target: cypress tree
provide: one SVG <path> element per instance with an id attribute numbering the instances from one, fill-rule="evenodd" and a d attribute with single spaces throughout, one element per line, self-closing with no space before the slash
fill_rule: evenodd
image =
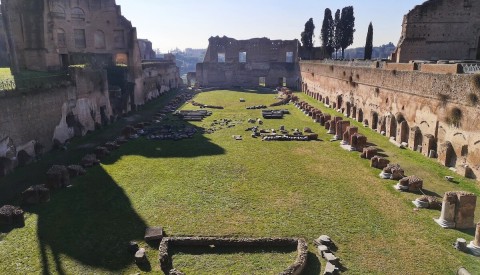
<path id="1" fill-rule="evenodd" d="M 368 29 L 366 41 L 365 50 L 365 54 L 364 59 L 369 60 L 372 58 L 373 46 L 373 26 L 371 22 L 370 23 Z"/>
<path id="2" fill-rule="evenodd" d="M 334 49 L 334 23 L 331 10 L 327 7 L 325 10 L 324 18 L 321 31 L 321 36 L 322 46 L 325 52 L 325 56 L 331 57 L 332 54 Z"/>
<path id="3" fill-rule="evenodd" d="M 340 44 L 342 51 L 342 60 L 344 57 L 344 50 L 349 46 L 353 44 L 353 36 L 355 31 L 354 26 L 355 28 L 355 22 L 354 11 L 353 6 L 348 6 L 344 8 L 343 7 L 341 14 L 340 20 L 341 30 L 341 39 Z"/>

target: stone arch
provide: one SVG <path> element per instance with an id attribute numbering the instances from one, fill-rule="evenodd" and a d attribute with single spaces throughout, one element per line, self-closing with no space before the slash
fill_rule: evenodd
<path id="1" fill-rule="evenodd" d="M 63 20 L 66 16 L 65 8 L 59 3 L 54 3 L 51 9 L 51 15 L 58 18 L 63 18 Z"/>
<path id="2" fill-rule="evenodd" d="M 330 105 L 330 101 L 328 95 L 325 99 L 325 103 L 326 105 Z"/>
<path id="3" fill-rule="evenodd" d="M 359 122 L 363 122 L 363 115 L 364 117 L 363 110 L 360 108 L 359 108 L 357 117 L 357 121 Z"/>
<path id="4" fill-rule="evenodd" d="M 94 34 L 94 45 L 96 49 L 106 49 L 106 41 L 104 32 L 101 30 L 96 30 Z"/>
<path id="5" fill-rule="evenodd" d="M 71 9 L 71 15 L 72 19 L 77 20 L 85 20 L 85 13 L 83 9 L 79 7 L 75 7 Z"/>

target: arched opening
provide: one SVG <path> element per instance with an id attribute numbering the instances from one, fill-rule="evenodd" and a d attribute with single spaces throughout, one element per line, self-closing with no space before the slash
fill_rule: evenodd
<path id="1" fill-rule="evenodd" d="M 418 149 L 421 148 L 422 148 L 423 138 L 423 136 L 420 128 L 416 126 L 417 127 L 413 127 L 410 131 L 409 146 L 410 150 L 422 152 Z"/>
<path id="2" fill-rule="evenodd" d="M 105 49 L 106 47 L 105 35 L 103 31 L 99 30 L 96 30 L 94 34 L 94 44 L 96 49 Z"/>
<path id="3" fill-rule="evenodd" d="M 330 105 L 329 97 L 327 96 L 325 99 L 325 103 L 326 105 Z"/>
<path id="4" fill-rule="evenodd" d="M 65 19 L 66 15 L 65 9 L 60 5 L 59 4 L 55 4 L 52 9 L 51 11 L 51 15 L 54 17 L 58 18 Z"/>
<path id="5" fill-rule="evenodd" d="M 358 111 L 357 121 L 359 122 L 363 122 L 363 110 L 360 108 Z"/>
<path id="6" fill-rule="evenodd" d="M 351 113 L 351 104 L 352 103 L 348 102 L 346 104 L 346 114 L 344 114 L 348 117 L 350 117 Z"/>
<path id="7" fill-rule="evenodd" d="M 340 96 L 337 96 L 336 109 L 341 109 L 341 108 L 343 104 L 343 99 L 342 95 L 338 95 Z"/>
<path id="8" fill-rule="evenodd" d="M 371 120 L 371 128 L 375 130 L 377 129 L 378 123 L 378 114 L 376 112 L 372 111 Z"/>
<path id="9" fill-rule="evenodd" d="M 389 115 L 387 119 L 387 126 L 388 124 L 387 131 L 387 137 L 396 137 L 397 131 L 397 122 L 395 117 L 392 116 L 394 115 Z"/>
<path id="10" fill-rule="evenodd" d="M 353 114 L 351 114 L 353 119 L 357 119 L 357 110 L 356 106 L 353 106 L 352 109 L 351 113 Z"/>
<path id="11" fill-rule="evenodd" d="M 408 143 L 409 131 L 409 126 L 406 120 L 405 120 L 400 123 L 397 131 L 398 132 L 397 137 L 396 139 L 398 143 Z"/>
<path id="12" fill-rule="evenodd" d="M 85 13 L 82 8 L 76 7 L 71 9 L 71 16 L 73 20 L 76 20 L 85 21 Z"/>

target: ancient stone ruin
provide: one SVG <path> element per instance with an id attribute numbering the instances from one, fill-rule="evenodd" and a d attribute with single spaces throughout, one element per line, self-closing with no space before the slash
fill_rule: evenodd
<path id="1" fill-rule="evenodd" d="M 245 238 L 225 238 L 203 237 L 164 237 L 161 242 L 159 248 L 159 260 L 161 268 L 166 274 L 178 274 L 179 270 L 174 270 L 174 263 L 172 260 L 170 251 L 174 246 L 181 247 L 205 247 L 212 246 L 216 247 L 261 248 L 291 248 L 297 250 L 297 256 L 293 264 L 288 267 L 279 274 L 286 275 L 301 275 L 307 263 L 308 246 L 304 239 L 282 238 L 261 238 L 257 239 Z"/>
<path id="2" fill-rule="evenodd" d="M 441 214 L 440 218 L 435 220 L 441 227 L 446 228 L 450 228 L 465 229 L 474 228 L 475 225 L 474 220 L 477 196 L 474 194 L 461 191 L 463 192 L 449 192 L 445 193 L 443 200 Z"/>

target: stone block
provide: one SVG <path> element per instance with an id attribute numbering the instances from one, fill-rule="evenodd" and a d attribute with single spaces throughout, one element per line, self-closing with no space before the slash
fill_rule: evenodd
<path id="1" fill-rule="evenodd" d="M 402 190 L 403 190 L 411 192 L 417 192 L 423 189 L 423 180 L 419 178 L 416 176 L 411 176 L 400 179 L 398 186 L 399 188 L 397 189 Z"/>
<path id="2" fill-rule="evenodd" d="M 389 163 L 390 165 L 390 161 L 388 159 L 378 156 L 376 156 L 371 159 L 371 167 L 383 170 L 386 166 L 387 167 Z"/>
<path id="3" fill-rule="evenodd" d="M 86 173 L 86 171 L 82 166 L 78 165 L 70 165 L 67 167 L 70 177 L 72 179 L 76 177 L 85 175 Z"/>
<path id="4" fill-rule="evenodd" d="M 456 208 L 455 223 L 457 229 L 467 229 L 475 227 L 475 221 L 474 221 L 476 205 L 477 197 L 475 194 L 466 192 L 457 192 L 457 199 Z"/>
<path id="5" fill-rule="evenodd" d="M 371 160 L 369 159 L 371 159 L 378 154 L 378 149 L 374 147 L 366 147 L 368 148 L 364 148 L 362 153 L 361 156 L 363 158 Z"/>
<path id="6" fill-rule="evenodd" d="M 0 208 L 0 225 L 12 226 L 18 228 L 24 227 L 25 226 L 24 219 L 24 211 L 18 207 L 13 206 L 9 205 L 6 205 Z"/>
<path id="7" fill-rule="evenodd" d="M 43 185 L 37 185 L 29 188 L 23 192 L 22 193 L 22 203 L 27 204 L 34 204 L 45 203 L 49 201 L 50 201 L 50 189 Z"/>
<path id="8" fill-rule="evenodd" d="M 52 190 L 53 189 L 57 189 L 66 187 L 71 184 L 70 183 L 70 178 L 69 173 L 67 167 L 66 167 L 62 165 L 53 165 L 47 172 L 47 187 Z"/>
<path id="9" fill-rule="evenodd" d="M 146 242 L 154 241 L 161 241 L 163 237 L 163 228 L 161 227 L 149 227 L 147 228 L 146 229 L 144 238 Z"/>

